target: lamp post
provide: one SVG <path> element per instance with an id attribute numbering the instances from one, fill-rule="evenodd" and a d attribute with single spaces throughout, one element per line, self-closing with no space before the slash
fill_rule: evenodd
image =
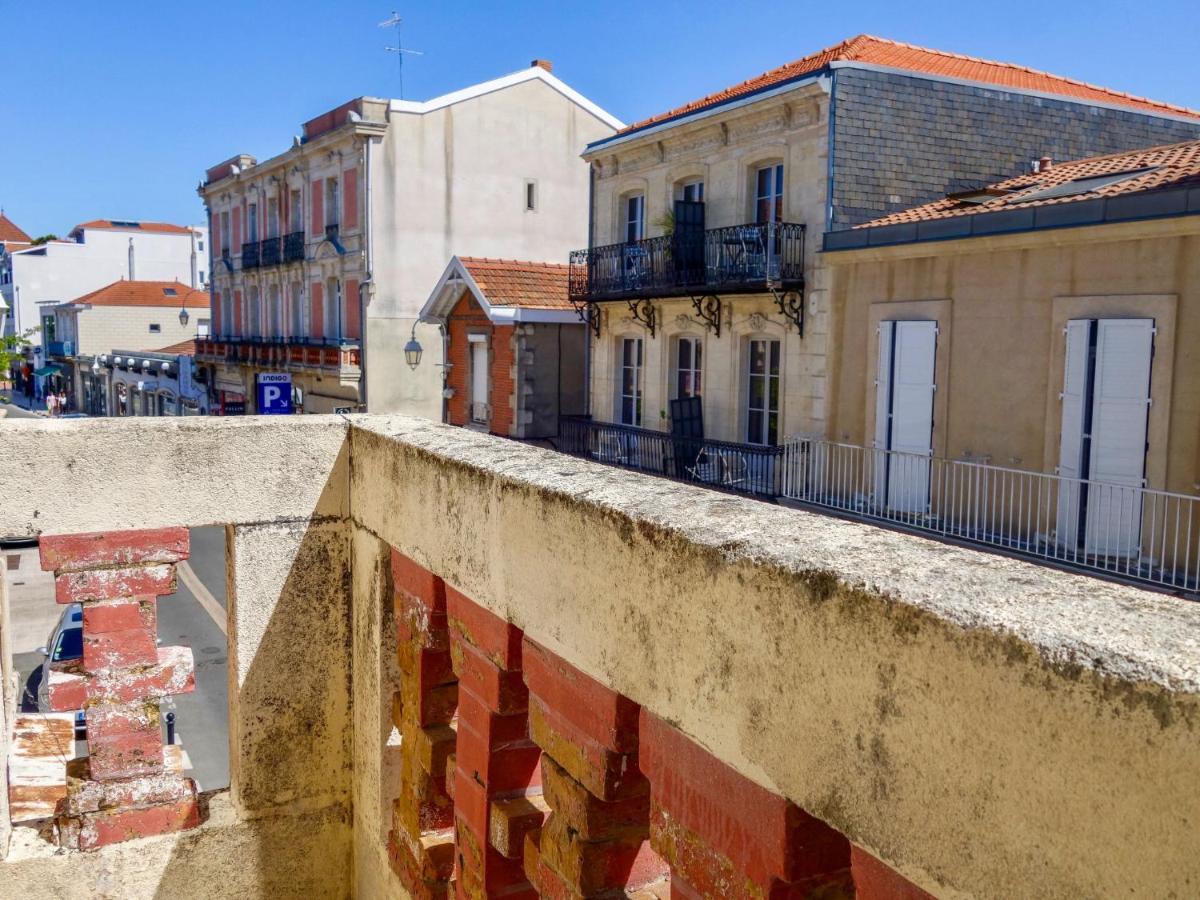
<path id="1" fill-rule="evenodd" d="M 410 339 L 405 345 L 403 349 L 405 360 L 410 369 L 415 369 L 420 362 L 423 351 L 421 344 L 417 340 L 415 334 L 415 328 L 416 322 L 413 323 Z"/>

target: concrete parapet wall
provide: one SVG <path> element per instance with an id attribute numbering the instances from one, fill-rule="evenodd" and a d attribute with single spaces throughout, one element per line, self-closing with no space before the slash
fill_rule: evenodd
<path id="1" fill-rule="evenodd" d="M 1200 640 L 1200 605 L 871 527 L 718 494 L 419 420 L 385 417 L 274 421 L 16 423 L 0 426 L 9 453 L 0 462 L 0 535 L 223 524 L 230 525 L 232 794 L 198 830 L 52 858 L 26 853 L 0 866 L 0 894 L 85 896 L 102 873 L 116 895 L 280 896 L 403 895 L 387 862 L 387 817 L 401 781 L 391 726 L 393 694 L 406 686 L 396 670 L 390 553 L 394 548 L 549 659 L 585 695 L 624 697 L 654 729 L 656 748 L 686 747 L 696 773 L 713 766 L 725 783 L 763 790 L 790 829 L 801 811 L 855 846 L 837 845 L 837 865 L 852 865 L 859 897 L 866 897 L 859 862 L 888 884 L 888 867 L 936 897 L 1182 896 L 1200 880 Z M 649 843 L 669 862 L 677 824 L 702 833 L 708 796 L 692 788 L 664 748 L 646 759 L 653 792 Z M 601 796 L 553 733 L 542 729 L 535 740 L 555 767 L 556 804 L 578 795 L 584 812 Z M 532 721 L 565 689 L 527 670 Z M 497 683 L 515 684 L 515 660 L 500 660 Z M 549 847 L 540 860 L 562 874 L 566 863 Z M 498 695 L 492 715 L 514 715 Z M 137 469 L 137 478 L 113 478 L 119 467 Z M 461 646 L 455 676 L 468 677 Z"/>

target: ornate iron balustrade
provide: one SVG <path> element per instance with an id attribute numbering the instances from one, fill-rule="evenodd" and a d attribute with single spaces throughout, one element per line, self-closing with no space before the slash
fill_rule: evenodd
<path id="1" fill-rule="evenodd" d="M 709 487 L 771 499 L 780 496 L 783 448 L 680 436 L 639 427 L 596 421 L 586 417 L 560 417 L 559 450 L 566 453 L 674 479 L 693 482 Z"/>
<path id="2" fill-rule="evenodd" d="M 287 234 L 283 240 L 283 258 L 285 262 L 303 261 L 305 258 L 305 233 L 301 231 Z"/>
<path id="3" fill-rule="evenodd" d="M 771 223 L 739 225 L 670 235 L 576 251 L 570 254 L 569 295 L 578 302 L 770 290 L 795 290 L 803 286 L 805 225 L 792 223 Z"/>
<path id="4" fill-rule="evenodd" d="M 260 248 L 258 242 L 251 242 L 242 244 L 241 265 L 242 270 L 258 268 L 260 264 Z"/>
<path id="5" fill-rule="evenodd" d="M 260 266 L 265 267 L 274 266 L 280 264 L 281 260 L 281 239 L 278 237 L 264 239 L 261 243 L 260 248 Z"/>

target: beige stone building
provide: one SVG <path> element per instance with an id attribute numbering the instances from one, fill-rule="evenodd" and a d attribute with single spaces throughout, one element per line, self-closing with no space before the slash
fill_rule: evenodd
<path id="1" fill-rule="evenodd" d="M 1123 574 L 1161 578 L 1178 587 L 1194 588 L 1197 562 L 1196 494 L 1200 483 L 1200 362 L 1193 350 L 1200 338 L 1200 156 L 1200 141 L 1059 164 L 1044 159 L 1040 171 L 905 211 L 855 229 L 826 235 L 824 255 L 832 273 L 830 439 L 866 449 L 868 471 L 854 486 L 843 476 L 819 476 L 877 509 L 955 522 L 967 514 L 987 520 L 974 530 L 1003 534 L 1022 550 L 1042 547 L 1072 562 L 1116 561 Z"/>
<path id="2" fill-rule="evenodd" d="M 780 488 L 771 449 L 793 434 L 824 434 L 831 426 L 829 269 L 819 237 L 960 189 L 1029 170 L 1030 161 L 1050 152 L 1075 156 L 1144 146 L 1149 139 L 1180 140 L 1200 134 L 1200 114 L 1023 68 L 860 36 L 633 126 L 590 145 L 585 155 L 596 178 L 589 247 L 572 255 L 572 297 L 591 311 L 590 432 L 583 442 L 568 434 L 565 449 L 627 465 L 773 496 Z M 686 432 L 742 446 L 718 450 L 729 458 L 705 460 L 635 430 L 670 431 L 673 401 L 693 397 Z"/>
<path id="3" fill-rule="evenodd" d="M 222 400 L 252 413 L 255 377 L 262 372 L 289 372 L 304 412 L 344 410 L 403 411 L 441 419 L 443 384 L 442 336 L 437 326 L 418 324 L 420 309 L 454 254 L 525 259 L 565 259 L 570 249 L 585 243 L 589 169 L 578 158 L 585 144 L 611 134 L 622 124 L 553 75 L 548 62 L 537 61 L 527 69 L 423 102 L 360 97 L 305 123 L 293 147 L 263 162 L 242 154 L 209 169 L 200 190 L 212 220 L 214 340 L 198 345 L 197 360 L 210 366 Z M 421 364 L 408 367 L 402 349 L 411 339 L 423 345 Z"/>

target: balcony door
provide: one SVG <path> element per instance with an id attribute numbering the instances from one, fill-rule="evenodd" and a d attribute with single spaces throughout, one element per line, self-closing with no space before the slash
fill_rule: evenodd
<path id="1" fill-rule="evenodd" d="M 883 321 L 879 327 L 878 376 L 876 382 L 876 436 L 875 489 L 877 503 L 883 502 L 889 512 L 922 513 L 928 510 L 932 441 L 937 323 L 933 321 Z"/>
<path id="2" fill-rule="evenodd" d="M 625 243 L 631 243 L 643 240 L 645 231 L 645 197 L 641 194 L 636 194 L 625 198 Z"/>
<path id="3" fill-rule="evenodd" d="M 747 346 L 746 443 L 776 447 L 779 441 L 779 431 L 781 355 L 781 342 L 777 340 L 751 339 Z"/>
<path id="4" fill-rule="evenodd" d="M 258 239 L 258 207 L 256 203 L 252 203 L 248 205 L 247 243 L 255 243 Z"/>
<path id="5" fill-rule="evenodd" d="M 621 424 L 641 427 L 642 423 L 642 409 L 643 387 L 642 383 L 643 343 L 642 338 L 624 338 L 620 340 L 619 420 Z"/>
<path id="6" fill-rule="evenodd" d="M 290 190 L 290 200 L 288 209 L 290 221 L 289 228 L 289 233 L 295 233 L 304 232 L 303 224 L 302 191 L 298 189 Z"/>
<path id="7" fill-rule="evenodd" d="M 1058 540 L 1065 552 L 1108 557 L 1124 557 L 1138 554 L 1140 540 L 1152 362 L 1155 328 L 1153 319 L 1075 319 L 1067 322 L 1059 468 L 1060 481 L 1057 520 Z"/>
<path id="8" fill-rule="evenodd" d="M 782 222 L 784 167 L 781 163 L 759 168 L 756 173 L 756 224 L 768 224 Z"/>

